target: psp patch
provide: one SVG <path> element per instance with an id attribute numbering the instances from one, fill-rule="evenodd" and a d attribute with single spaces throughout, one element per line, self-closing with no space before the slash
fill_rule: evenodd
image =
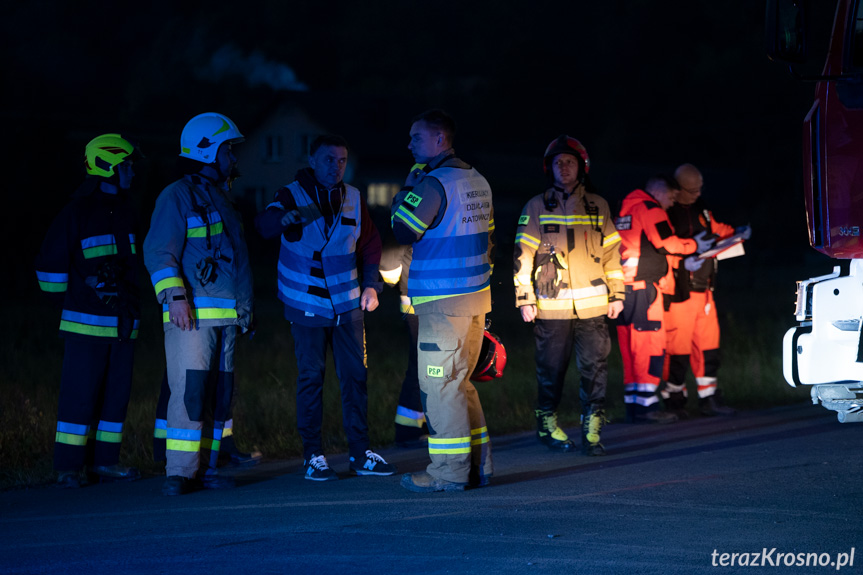
<path id="1" fill-rule="evenodd" d="M 444 372 L 443 367 L 439 366 L 431 366 L 430 364 L 427 368 L 427 374 L 429 377 L 440 378 L 444 378 Z"/>
<path id="2" fill-rule="evenodd" d="M 421 197 L 411 192 L 406 196 L 404 201 L 415 208 L 421 203 L 422 199 Z"/>
<path id="3" fill-rule="evenodd" d="M 521 215 L 518 221 L 518 225 L 520 226 L 527 225 L 529 222 L 530 216 L 528 215 Z"/>
<path id="4" fill-rule="evenodd" d="M 626 216 L 618 217 L 615 221 L 615 226 L 618 231 L 627 230 L 631 230 L 632 222 L 632 218 L 631 214 Z"/>

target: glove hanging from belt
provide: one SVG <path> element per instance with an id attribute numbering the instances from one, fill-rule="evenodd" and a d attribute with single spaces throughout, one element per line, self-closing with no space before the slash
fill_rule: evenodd
<path id="1" fill-rule="evenodd" d="M 552 247 L 550 252 L 538 255 L 536 259 L 536 266 L 534 274 L 534 290 L 537 297 L 556 298 L 560 290 L 562 275 L 559 271 L 567 268 L 560 262 Z"/>

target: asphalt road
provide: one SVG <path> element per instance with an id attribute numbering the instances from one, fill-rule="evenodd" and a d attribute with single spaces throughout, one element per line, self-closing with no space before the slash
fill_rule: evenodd
<path id="1" fill-rule="evenodd" d="M 328 458 L 343 480 L 324 484 L 303 480 L 300 461 L 268 461 L 254 469 L 237 472 L 239 488 L 170 498 L 159 495 L 163 479 L 157 477 L 126 484 L 103 484 L 72 491 L 46 487 L 0 493 L 0 573 L 327 573 L 368 574 L 497 573 L 611 574 L 626 573 L 835 573 L 838 558 L 843 573 L 863 573 L 863 461 L 861 455 L 862 424 L 841 424 L 825 409 L 805 404 L 742 414 L 733 418 L 701 418 L 666 426 L 612 424 L 603 436 L 610 455 L 598 458 L 552 453 L 537 443 L 532 434 L 492 437 L 496 470 L 491 486 L 460 493 L 413 494 L 399 487 L 399 477 L 349 477 L 344 455 Z M 423 450 L 381 450 L 403 472 L 423 470 L 427 456 Z"/>

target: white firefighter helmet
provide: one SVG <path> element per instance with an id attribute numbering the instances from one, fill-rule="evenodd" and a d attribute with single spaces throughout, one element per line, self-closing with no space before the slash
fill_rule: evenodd
<path id="1" fill-rule="evenodd" d="M 231 119 L 224 115 L 217 113 L 208 112 L 196 116 L 187 122 L 182 132 L 180 140 L 181 147 L 180 156 L 206 164 L 215 163 L 218 150 L 221 144 L 225 142 L 235 143 L 244 141 L 244 137 Z"/>

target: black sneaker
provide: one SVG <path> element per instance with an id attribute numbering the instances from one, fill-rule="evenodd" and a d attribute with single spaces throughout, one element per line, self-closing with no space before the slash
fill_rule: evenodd
<path id="1" fill-rule="evenodd" d="M 313 455 L 310 459 L 304 461 L 304 479 L 315 481 L 326 481 L 339 480 L 338 476 L 328 465 L 324 455 Z"/>
<path id="2" fill-rule="evenodd" d="M 386 476 L 393 475 L 398 469 L 392 464 L 387 463 L 383 457 L 370 450 L 366 450 L 364 458 L 358 461 L 353 457 L 350 457 L 350 464 L 349 466 L 351 474 L 363 476 L 367 475 Z"/>

